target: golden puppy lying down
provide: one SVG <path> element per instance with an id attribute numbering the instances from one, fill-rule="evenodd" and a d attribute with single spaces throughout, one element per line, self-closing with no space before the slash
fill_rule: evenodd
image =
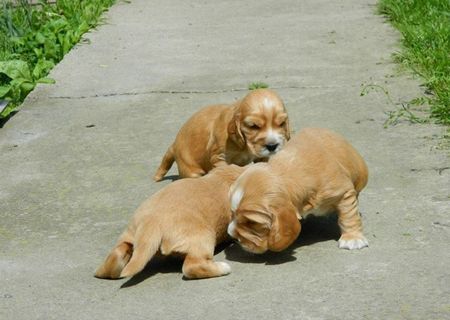
<path id="1" fill-rule="evenodd" d="M 176 160 L 180 177 L 198 177 L 205 174 L 215 167 L 225 164 L 236 164 L 242 166 L 248 164 L 257 159 L 266 159 L 273 154 L 279 151 L 290 136 L 288 117 L 283 103 L 279 96 L 273 91 L 268 89 L 258 89 L 250 92 L 242 100 L 230 105 L 216 105 L 203 108 L 192 116 L 182 127 L 163 158 L 160 166 L 154 176 L 154 180 L 160 181 Z"/>
<path id="2" fill-rule="evenodd" d="M 95 277 L 112 279 L 132 276 L 141 271 L 156 253 L 167 255 L 175 254 L 185 256 L 182 271 L 186 278 L 202 278 L 222 276 L 230 273 L 230 266 L 224 262 L 213 262 L 213 255 L 215 246 L 228 238 L 226 231 L 231 218 L 231 214 L 228 198 L 229 187 L 245 169 L 241 167 L 231 165 L 218 168 L 200 179 L 184 179 L 173 182 L 152 196 L 137 209 L 128 227 L 120 237 L 117 243 L 101 266 L 96 270 Z"/>
<path id="3" fill-rule="evenodd" d="M 303 130 L 289 141 L 284 148 L 266 163 L 255 164 L 245 171 L 232 186 L 230 191 L 231 207 L 233 214 L 233 219 L 228 228 L 228 233 L 239 241 L 243 248 L 253 253 L 262 253 L 268 250 L 281 251 L 290 245 L 297 237 L 301 229 L 299 220 L 310 214 L 320 215 L 332 212 L 337 212 L 341 236 L 338 242 L 339 248 L 358 249 L 368 246 L 368 242 L 362 232 L 362 225 L 358 207 L 358 195 L 368 182 L 368 169 L 363 159 L 358 153 L 344 138 L 326 129 L 309 128 Z"/>

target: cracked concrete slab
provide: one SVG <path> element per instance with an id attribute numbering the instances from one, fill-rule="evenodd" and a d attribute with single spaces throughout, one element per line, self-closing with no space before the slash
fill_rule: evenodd
<path id="1" fill-rule="evenodd" d="M 153 1 L 135 0 L 130 3 L 118 2 L 107 15 L 107 23 L 87 35 L 91 43 L 78 45 L 51 73 L 58 83 L 51 86 L 39 86 L 27 99 L 20 111 L 0 131 L 0 165 L 3 169 L 0 184 L 0 319 L 7 319 L 181 319 L 211 318 L 222 319 L 444 319 L 450 317 L 449 291 L 450 177 L 448 152 L 439 148 L 443 127 L 402 122 L 384 129 L 387 113 L 422 93 L 419 80 L 397 72 L 390 55 L 398 49 L 399 35 L 375 13 L 375 1 L 232 1 Z M 245 95 L 247 85 L 254 81 L 264 81 L 277 90 L 286 103 L 294 130 L 309 126 L 328 127 L 346 136 L 366 158 L 370 171 L 370 180 L 360 199 L 365 231 L 371 247 L 356 252 L 337 249 L 335 220 L 318 220 L 307 222 L 297 242 L 283 253 L 258 256 L 247 254 L 234 244 L 216 254 L 217 261 L 229 261 L 233 273 L 223 278 L 195 281 L 183 281 L 179 261 L 154 261 L 140 276 L 130 280 L 106 281 L 93 278 L 93 272 L 112 246 L 141 201 L 170 182 L 152 183 L 151 177 L 167 147 L 184 121 L 203 105 L 233 101 Z M 393 105 L 383 92 L 375 90 L 361 97 L 363 87 L 370 84 L 380 85 L 389 92 Z"/>

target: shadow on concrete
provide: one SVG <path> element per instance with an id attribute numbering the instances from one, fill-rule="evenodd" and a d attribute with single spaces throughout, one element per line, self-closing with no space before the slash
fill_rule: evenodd
<path id="1" fill-rule="evenodd" d="M 157 182 L 169 180 L 172 181 L 172 182 L 180 179 L 179 175 L 172 175 L 168 176 L 164 176 L 160 181 Z"/>
<path id="2" fill-rule="evenodd" d="M 7 117 L 3 118 L 0 119 L 0 128 L 4 128 L 3 127 L 14 115 L 18 113 L 18 111 L 14 111 L 10 113 Z"/>
<path id="3" fill-rule="evenodd" d="M 330 216 L 320 217 L 310 216 L 302 222 L 302 230 L 297 240 L 288 248 L 281 252 L 267 252 L 263 254 L 253 254 L 245 251 L 236 243 L 230 240 L 218 245 L 215 250 L 215 255 L 224 251 L 227 260 L 245 263 L 263 263 L 267 265 L 276 265 L 294 261 L 297 259 L 294 255 L 296 249 L 303 246 L 307 246 L 319 242 L 339 239 L 340 233 L 336 215 L 328 215 Z M 121 285 L 121 289 L 136 285 L 158 273 L 181 273 L 183 261 L 183 257 L 169 256 L 155 256 L 147 265 L 144 270 Z M 186 278 L 182 277 L 183 280 L 191 280 Z"/>
<path id="4" fill-rule="evenodd" d="M 307 246 L 319 242 L 333 240 L 338 240 L 340 236 L 340 231 L 337 222 L 337 215 L 329 215 L 321 217 L 310 216 L 302 222 L 302 229 L 300 235 L 290 247 L 281 252 L 267 252 L 263 254 L 253 254 L 245 251 L 236 243 L 226 248 L 225 251 L 226 259 L 232 261 L 247 263 L 263 263 L 267 265 L 275 265 L 297 260 L 294 254 L 296 249 L 303 246 Z"/>
<path id="5" fill-rule="evenodd" d="M 146 266 L 143 271 L 136 275 L 131 278 L 120 286 L 124 288 L 130 287 L 136 285 L 150 277 L 158 273 L 181 273 L 183 262 L 183 258 L 178 256 L 155 256 Z M 228 240 L 218 245 L 215 249 L 214 255 L 218 254 L 231 244 L 234 242 L 232 240 Z M 182 279 L 185 280 L 191 280 L 183 276 Z M 203 280 L 201 279 L 195 279 L 198 280 Z"/>
<path id="6" fill-rule="evenodd" d="M 338 240 L 340 236 L 340 231 L 337 220 L 337 214 L 331 214 L 324 216 L 310 216 L 302 222 L 302 229 L 298 239 L 294 242 L 293 246 L 298 247 L 310 245 L 319 242 L 333 240 Z"/>
<path id="7" fill-rule="evenodd" d="M 166 257 L 162 256 L 155 256 L 146 266 L 142 271 L 134 276 L 124 283 L 122 284 L 120 288 L 127 288 L 136 285 L 158 273 L 181 273 L 183 261 L 183 259 L 179 257 L 169 256 Z"/>

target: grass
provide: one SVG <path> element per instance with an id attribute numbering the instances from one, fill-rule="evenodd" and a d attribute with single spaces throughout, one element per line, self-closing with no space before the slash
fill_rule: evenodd
<path id="1" fill-rule="evenodd" d="M 2 0 L 0 6 L 0 119 L 8 117 L 23 101 L 27 95 L 39 83 L 53 83 L 54 81 L 46 77 L 51 69 L 81 40 L 83 34 L 101 22 L 101 14 L 113 4 L 116 0 L 58 0 L 55 4 L 44 1 L 40 1 L 38 5 L 30 5 L 28 0 Z"/>
<path id="2" fill-rule="evenodd" d="M 421 76 L 431 96 L 423 99 L 431 106 L 431 117 L 441 124 L 450 125 L 450 0 L 380 0 L 378 7 L 380 13 L 386 15 L 394 26 L 400 31 L 403 36 L 402 42 L 403 46 L 401 52 L 395 54 L 395 60 L 410 69 L 415 73 Z"/>

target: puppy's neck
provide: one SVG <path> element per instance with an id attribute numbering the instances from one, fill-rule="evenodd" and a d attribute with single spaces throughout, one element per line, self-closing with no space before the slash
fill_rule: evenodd
<path id="1" fill-rule="evenodd" d="M 304 202 L 308 200 L 310 194 L 313 193 L 313 190 L 309 190 L 304 183 L 305 182 L 298 179 L 298 175 L 293 175 L 291 170 L 289 168 L 277 166 L 274 166 L 273 163 L 268 163 L 268 168 L 272 176 L 271 180 L 274 187 L 277 191 L 279 201 L 283 201 L 288 202 L 292 204 L 297 208 L 301 208 Z"/>

